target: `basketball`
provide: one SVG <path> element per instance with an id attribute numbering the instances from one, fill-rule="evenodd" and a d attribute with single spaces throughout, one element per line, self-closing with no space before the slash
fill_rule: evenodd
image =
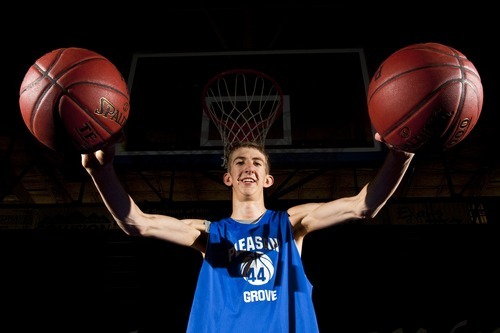
<path id="1" fill-rule="evenodd" d="M 61 150 L 66 144 L 69 139 L 77 150 L 83 153 L 97 151 L 111 141 L 117 139 L 121 134 L 129 115 L 129 105 L 130 99 L 126 83 L 118 69 L 108 59 L 93 51 L 82 48 L 71 47 L 56 49 L 42 56 L 30 67 L 25 75 L 20 88 L 19 106 L 24 122 L 33 136 L 44 145 L 56 151 Z"/>
<path id="2" fill-rule="evenodd" d="M 369 116 L 373 127 L 381 136 L 384 142 L 398 149 L 413 153 L 421 148 L 434 147 L 444 150 L 450 149 L 465 139 L 470 133 L 479 119 L 483 103 L 483 89 L 479 73 L 474 65 L 465 55 L 453 48 L 439 43 L 421 43 L 407 46 L 396 51 L 380 64 L 369 84 L 367 99 Z"/>

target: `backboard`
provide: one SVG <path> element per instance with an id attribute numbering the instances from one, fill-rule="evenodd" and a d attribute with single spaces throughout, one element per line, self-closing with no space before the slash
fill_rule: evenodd
<path id="1" fill-rule="evenodd" d="M 314 49 L 308 50 L 242 51 L 238 52 L 160 53 L 137 53 L 133 55 L 128 80 L 128 85 L 131 97 L 131 114 L 126 127 L 126 139 L 117 151 L 117 162 L 127 163 L 132 159 L 146 160 L 151 163 L 193 164 L 202 167 L 221 164 L 223 149 L 221 137 L 217 129 L 202 110 L 202 90 L 210 79 L 221 72 L 237 68 L 248 68 L 260 71 L 272 77 L 280 84 L 284 94 L 284 106 L 282 114 L 269 129 L 265 142 L 272 159 L 273 165 L 299 165 L 306 166 L 310 163 L 317 167 L 319 163 L 372 159 L 380 157 L 381 145 L 373 139 L 374 132 L 369 119 L 366 103 L 366 94 L 369 78 L 363 49 Z"/>

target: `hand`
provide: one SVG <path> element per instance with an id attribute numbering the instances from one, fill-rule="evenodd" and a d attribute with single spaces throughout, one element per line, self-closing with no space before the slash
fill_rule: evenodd
<path id="1" fill-rule="evenodd" d="M 384 140 L 381 135 L 377 132 L 374 137 L 376 141 L 378 141 L 385 144 L 388 148 L 393 149 L 394 149 L 394 146 L 384 141 Z"/>
<path id="2" fill-rule="evenodd" d="M 115 155 L 115 143 L 110 143 L 104 147 L 100 150 L 90 153 L 81 154 L 81 161 L 82 165 L 89 174 L 97 170 L 103 169 L 107 165 L 111 165 Z"/>
<path id="3" fill-rule="evenodd" d="M 406 151 L 401 149 L 386 142 L 384 140 L 381 135 L 377 132 L 374 137 L 375 139 L 376 140 L 380 142 L 385 144 L 390 150 L 399 152 L 404 153 L 408 155 L 412 155 L 415 153 L 411 151 Z"/>

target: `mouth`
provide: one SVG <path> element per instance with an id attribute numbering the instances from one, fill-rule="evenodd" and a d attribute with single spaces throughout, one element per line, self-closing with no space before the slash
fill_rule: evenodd
<path id="1" fill-rule="evenodd" d="M 245 183 L 254 183 L 257 181 L 252 178 L 243 178 L 239 180 L 240 182 Z"/>

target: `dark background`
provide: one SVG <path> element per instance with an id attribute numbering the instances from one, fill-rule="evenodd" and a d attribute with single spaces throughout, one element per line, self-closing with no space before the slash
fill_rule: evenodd
<path id="1" fill-rule="evenodd" d="M 494 9 L 479 3 L 444 3 L 437 9 L 437 3 L 403 3 L 396 5 L 331 4 L 318 1 L 296 4 L 273 1 L 243 5 L 227 2 L 189 1 L 181 4 L 161 3 L 105 4 L 96 2 L 16 4 L 4 11 L 2 23 L 4 74 L 1 132 L 17 136 L 25 131 L 18 112 L 19 86 L 28 67 L 40 56 L 56 48 L 73 46 L 89 48 L 108 57 L 127 76 L 133 52 L 187 52 L 361 47 L 365 49 L 371 74 L 380 62 L 400 47 L 419 42 L 439 42 L 457 48 L 473 61 L 482 77 L 485 99 L 480 125 L 486 145 L 497 148 L 496 122 L 498 118 L 496 47 L 498 24 Z M 392 332 L 400 328 L 405 332 L 416 332 L 420 327 L 432 332 L 451 332 L 455 325 L 464 325 L 455 332 L 493 332 L 500 328 L 500 293 L 498 270 L 499 222 L 491 225 L 425 226 L 341 226 L 310 236 L 304 248 L 304 263 L 314 287 L 316 307 L 322 332 Z M 2 321 L 0 331 L 25 332 L 42 330 L 64 332 L 184 332 L 201 257 L 192 250 L 150 240 L 127 238 L 119 231 L 9 231 L 0 233 L 2 273 Z"/>
<path id="2" fill-rule="evenodd" d="M 499 329 L 498 242 L 499 225 L 423 226 L 377 226 L 345 225 L 309 235 L 304 246 L 303 259 L 307 274 L 314 286 L 313 295 L 321 332 L 394 332 L 401 328 L 403 332 L 416 332 L 420 328 L 433 332 L 452 332 L 453 327 L 461 323 L 466 325 L 454 332 L 494 332 Z M 187 321 L 201 258 L 195 251 L 159 241 L 127 238 L 119 231 L 42 231 L 1 233 L 2 269 L 2 332 L 30 332 L 44 329 L 55 332 L 184 332 Z"/>

